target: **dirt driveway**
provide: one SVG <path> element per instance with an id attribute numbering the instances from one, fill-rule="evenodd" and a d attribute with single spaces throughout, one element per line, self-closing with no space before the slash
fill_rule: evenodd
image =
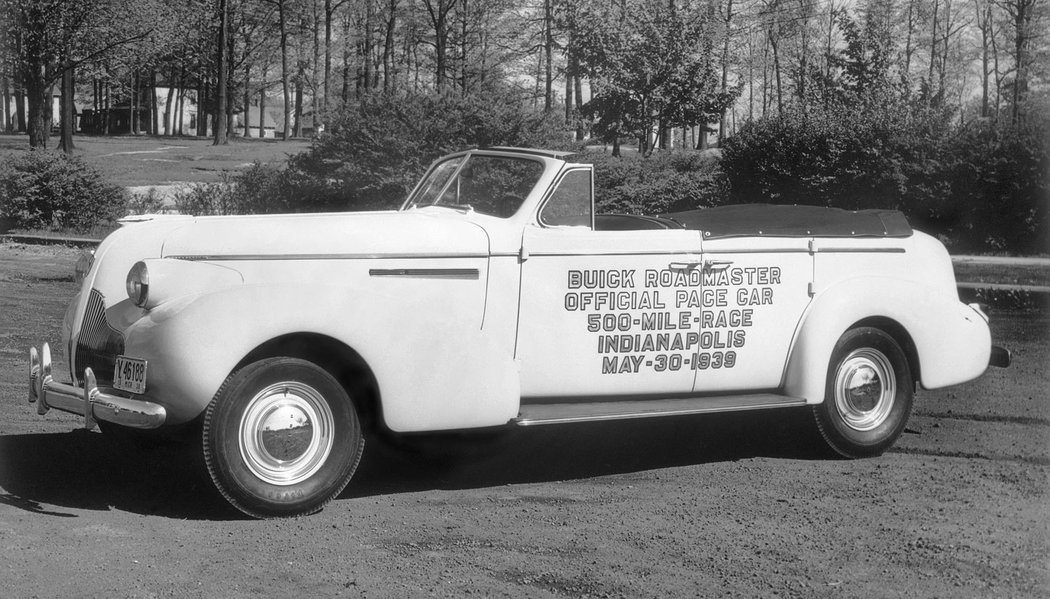
<path id="1" fill-rule="evenodd" d="M 53 412 L 41 418 L 26 401 L 26 349 L 47 339 L 57 343 L 64 306 L 73 292 L 74 250 L 0 244 L 0 590 L 3 597 L 361 597 L 416 596 L 605 597 L 727 596 L 734 597 L 1050 597 L 1050 367 L 1050 317 L 1001 313 L 994 319 L 994 338 L 1014 351 L 1015 365 L 950 390 L 920 393 L 908 433 L 883 458 L 855 461 L 828 459 L 812 439 L 806 411 L 731 415 L 557 427 L 517 432 L 479 450 L 465 443 L 437 460 L 370 442 L 357 476 L 344 494 L 316 516 L 284 521 L 249 521 L 227 507 L 185 448 L 169 447 L 148 451 L 115 446 L 102 434 L 79 429 L 75 418 Z"/>

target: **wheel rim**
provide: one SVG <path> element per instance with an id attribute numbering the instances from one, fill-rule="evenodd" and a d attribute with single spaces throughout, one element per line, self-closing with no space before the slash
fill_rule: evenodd
<path id="1" fill-rule="evenodd" d="M 284 486 L 296 484 L 310 477 L 320 469 L 330 455 L 334 442 L 334 417 L 322 394 L 308 385 L 298 382 L 290 381 L 273 384 L 257 393 L 249 403 L 241 422 L 239 437 L 240 450 L 244 462 L 254 475 L 267 483 Z"/>
<path id="2" fill-rule="evenodd" d="M 869 348 L 863 348 L 852 351 L 840 364 L 835 379 L 835 400 L 838 411 L 846 425 L 857 431 L 869 431 L 883 424 L 891 412 L 896 395 L 896 384 L 894 371 L 888 358 L 882 352 Z"/>

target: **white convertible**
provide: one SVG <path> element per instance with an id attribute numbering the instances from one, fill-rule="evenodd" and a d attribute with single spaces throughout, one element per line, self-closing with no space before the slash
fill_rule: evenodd
<path id="1" fill-rule="evenodd" d="M 817 429 L 833 450 L 848 457 L 876 456 L 890 447 L 906 426 L 915 389 L 944 387 L 976 378 L 991 364 L 1006 366 L 1010 354 L 992 346 L 985 311 L 959 302 L 950 257 L 936 239 L 913 230 L 896 211 L 844 211 L 815 207 L 729 206 L 654 217 L 594 214 L 593 169 L 557 152 L 496 148 L 456 153 L 436 161 L 399 211 L 359 213 L 196 218 L 174 215 L 122 227 L 77 266 L 82 285 L 64 320 L 71 384 L 53 380 L 50 350 L 31 350 L 30 402 L 80 415 L 109 432 L 187 425 L 201 428 L 203 454 L 215 485 L 234 506 L 253 517 L 290 516 L 317 511 L 346 487 L 362 455 L 365 431 L 399 433 L 504 427 L 804 406 L 812 410 Z"/>

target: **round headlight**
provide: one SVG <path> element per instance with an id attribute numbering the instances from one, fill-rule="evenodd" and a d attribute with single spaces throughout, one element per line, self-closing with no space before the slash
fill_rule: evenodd
<path id="1" fill-rule="evenodd" d="M 128 296 L 136 305 L 141 307 L 145 305 L 148 299 L 149 285 L 149 276 L 147 267 L 145 263 L 140 261 L 134 264 L 127 276 L 126 283 L 126 288 Z"/>
<path id="2" fill-rule="evenodd" d="M 75 266 L 74 276 L 76 284 L 80 284 L 86 277 L 94 261 L 94 250 L 85 250 L 79 256 Z"/>

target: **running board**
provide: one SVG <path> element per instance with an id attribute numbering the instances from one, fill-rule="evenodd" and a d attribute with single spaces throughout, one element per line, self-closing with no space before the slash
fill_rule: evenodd
<path id="1" fill-rule="evenodd" d="M 511 424 L 521 426 L 574 423 L 710 413 L 803 406 L 807 403 L 804 399 L 769 393 L 765 394 L 666 399 L 617 401 L 583 403 L 525 404 L 521 406 L 518 417 L 512 420 Z"/>

